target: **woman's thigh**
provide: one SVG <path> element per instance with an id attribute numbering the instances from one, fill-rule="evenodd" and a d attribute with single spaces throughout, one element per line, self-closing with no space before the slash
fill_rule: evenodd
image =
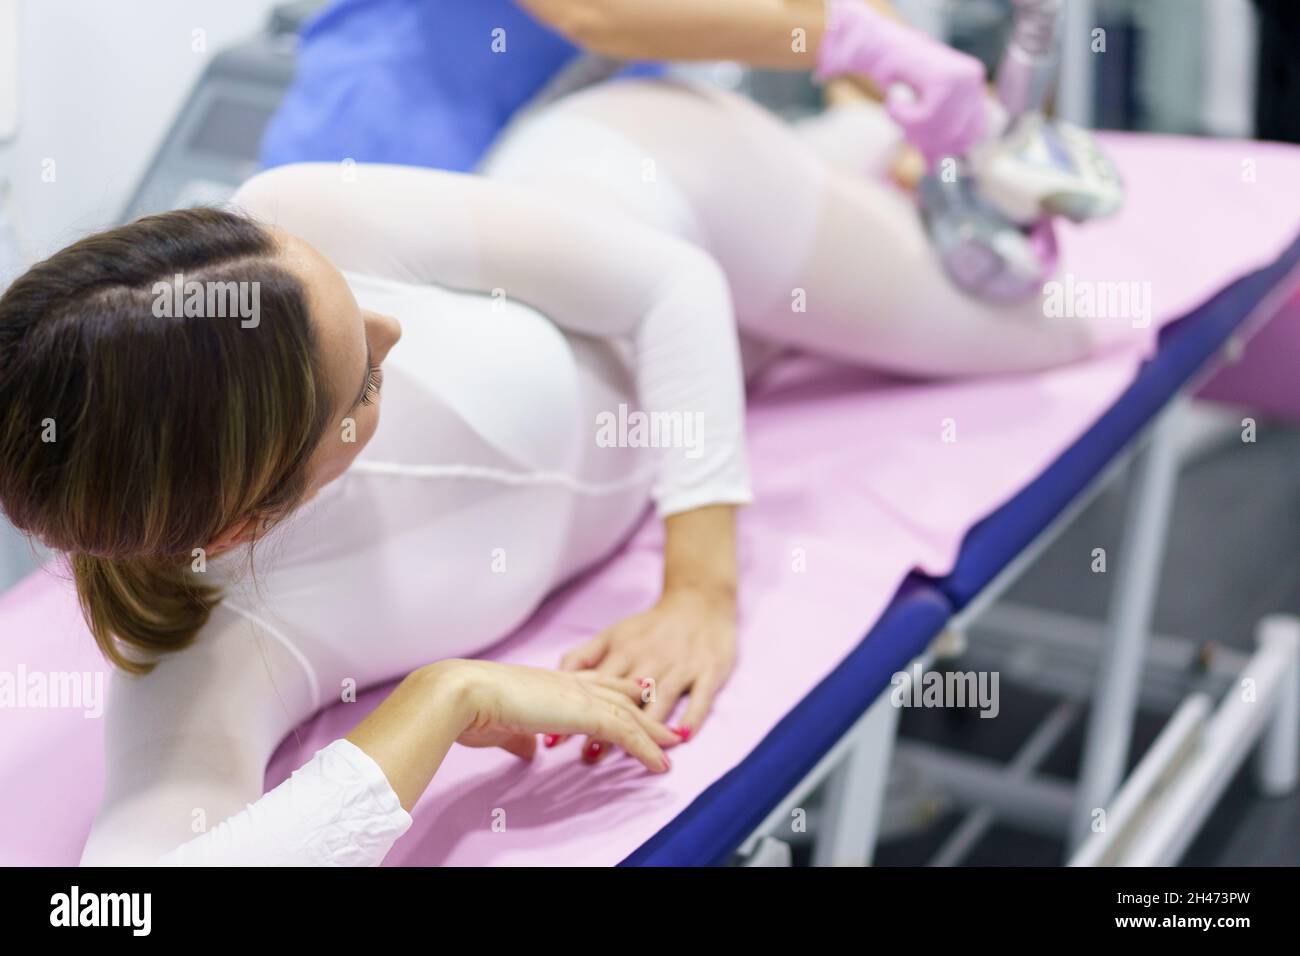
<path id="1" fill-rule="evenodd" d="M 826 167 L 776 118 L 738 97 L 670 80 L 613 82 L 575 94 L 546 108 L 508 132 L 483 164 L 485 175 L 535 186 L 568 201 L 603 204 L 700 246 L 716 259 L 730 278 L 738 316 L 744 317 L 786 302 L 819 225 Z"/>
<path id="2" fill-rule="evenodd" d="M 548 108 L 507 134 L 484 168 L 488 175 L 535 186 L 569 201 L 603 204 L 700 245 L 716 259 L 729 277 L 740 329 L 746 335 L 888 370 L 924 376 L 970 375 L 1043 368 L 1080 358 L 1095 349 L 1095 340 L 1084 322 L 1046 317 L 1040 296 L 1010 306 L 986 304 L 957 290 L 944 275 L 931 248 L 913 198 L 880 176 L 899 140 L 877 111 L 863 108 L 794 128 L 739 96 L 667 81 L 613 83 L 579 93 Z"/>

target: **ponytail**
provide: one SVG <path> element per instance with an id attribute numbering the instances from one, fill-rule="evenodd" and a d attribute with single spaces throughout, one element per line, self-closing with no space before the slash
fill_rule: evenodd
<path id="1" fill-rule="evenodd" d="M 220 599 L 220 589 L 198 581 L 193 573 L 181 565 L 158 559 L 111 559 L 85 554 L 72 554 L 70 564 L 83 616 L 100 651 L 112 664 L 134 674 L 148 674 L 156 663 L 151 659 L 159 653 L 180 650 L 191 644 Z"/>

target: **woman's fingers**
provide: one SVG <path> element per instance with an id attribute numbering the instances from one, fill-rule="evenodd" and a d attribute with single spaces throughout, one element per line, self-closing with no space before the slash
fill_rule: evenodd
<path id="1" fill-rule="evenodd" d="M 669 730 L 648 720 L 639 709 L 639 683 L 606 675 L 594 676 L 483 662 L 466 662 L 465 667 L 495 693 L 481 695 L 474 719 L 458 738 L 462 744 L 473 747 L 497 746 L 527 760 L 536 754 L 536 732 L 552 727 L 554 733 L 587 734 L 592 740 L 610 742 L 601 746 L 610 750 L 614 745 L 626 751 L 653 772 L 665 772 L 669 765 L 661 747 L 671 742 Z"/>
<path id="2" fill-rule="evenodd" d="M 617 648 L 613 648 L 594 668 L 607 675 L 614 677 L 636 677 L 640 675 L 633 673 L 636 665 L 631 656 Z"/>
<path id="3" fill-rule="evenodd" d="M 687 710 L 676 727 L 683 741 L 699 732 L 724 681 L 713 672 L 706 672 L 695 680 L 690 689 Z"/>
<path id="4" fill-rule="evenodd" d="M 645 692 L 643 682 L 630 678 L 613 676 L 597 670 L 584 670 L 575 672 L 575 676 L 590 686 L 593 692 L 599 689 L 606 690 L 616 699 L 626 703 L 639 705 Z M 544 737 L 544 743 L 548 748 L 555 747 L 566 739 L 565 735 L 549 734 Z"/>
<path id="5" fill-rule="evenodd" d="M 646 711 L 652 719 L 659 721 L 666 721 L 673 712 L 689 685 L 688 681 L 674 674 L 670 673 L 659 681 L 655 689 L 654 701 L 647 705 Z"/>
<path id="6" fill-rule="evenodd" d="M 594 686 L 610 690 L 639 706 L 644 700 L 645 689 L 643 681 L 631 677 L 615 676 L 596 670 L 586 670 L 577 672 L 578 677 L 590 683 Z"/>
<path id="7" fill-rule="evenodd" d="M 565 654 L 561 661 L 560 670 L 570 672 L 585 672 L 590 671 L 605 662 L 611 639 L 611 632 L 607 630 L 598 634 L 585 643 Z M 565 740 L 568 735 L 556 734 L 546 734 L 543 741 L 546 747 L 553 748 Z"/>
<path id="8" fill-rule="evenodd" d="M 565 671 L 579 671 L 596 667 L 604 658 L 608 650 L 610 639 L 610 631 L 604 631 L 564 655 L 561 661 L 560 670 Z"/>
<path id="9" fill-rule="evenodd" d="M 660 698 L 662 684 L 648 678 L 640 678 L 631 681 L 636 685 L 635 701 L 638 705 L 644 703 L 654 723 L 661 723 L 662 717 L 654 717 L 654 711 Z M 596 763 L 610 751 L 610 742 L 591 736 L 584 743 L 581 751 L 583 760 L 589 763 Z M 613 660 L 615 655 L 611 654 L 607 662 L 612 667 L 619 662 Z M 625 672 L 633 668 L 630 661 L 621 668 Z M 603 665 L 601 671 L 606 670 Z"/>
<path id="10" fill-rule="evenodd" d="M 525 760 L 532 760 L 535 755 L 537 746 L 537 737 L 533 734 L 512 734 L 508 739 L 497 745 L 501 748 Z"/>
<path id="11" fill-rule="evenodd" d="M 614 649 L 607 653 L 595 668 L 603 677 L 616 680 L 627 679 L 632 669 L 632 659 L 620 650 Z M 589 763 L 593 763 L 610 751 L 610 741 L 600 739 L 591 735 L 582 746 L 582 759 Z M 640 682 L 637 682 L 638 697 L 640 695 Z M 558 739 L 554 743 L 561 743 Z"/>
<path id="12" fill-rule="evenodd" d="M 626 709 L 627 713 L 635 719 L 660 746 L 673 746 L 681 742 L 681 738 L 663 723 L 652 718 L 645 712 L 619 695 L 617 691 L 613 691 L 603 688 L 596 688 L 594 692 L 604 695 L 613 703 Z"/>
<path id="13" fill-rule="evenodd" d="M 639 681 L 641 693 L 638 699 L 645 701 L 644 714 L 652 724 L 663 727 L 666 719 L 676 707 L 689 685 L 684 679 L 670 672 L 658 681 L 646 683 L 649 679 L 644 678 Z M 596 763 L 606 755 L 610 748 L 609 743 L 593 736 L 585 741 L 582 748 L 582 759 L 589 763 Z M 679 743 L 688 738 L 684 735 L 670 730 L 674 735 L 674 743 Z"/>
<path id="14" fill-rule="evenodd" d="M 606 740 L 626 751 L 653 772 L 660 773 L 669 770 L 668 759 L 661 748 L 632 716 L 617 706 L 602 700 L 598 705 L 604 713 L 595 731 L 601 740 Z"/>
<path id="15" fill-rule="evenodd" d="M 630 658 L 615 651 L 605 655 L 596 667 L 570 671 L 574 677 L 586 684 L 590 691 L 627 710 L 628 714 L 658 746 L 669 747 L 683 742 L 688 735 L 665 726 L 664 721 L 685 694 L 689 684 L 684 678 L 669 674 L 659 679 L 635 676 L 636 666 Z M 598 734 L 591 734 L 582 742 L 581 755 L 584 762 L 597 763 L 619 742 L 604 738 Z M 543 744 L 549 748 L 556 747 L 568 738 L 563 734 L 545 734 Z M 572 652 L 576 659 L 597 646 L 598 638 Z M 693 730 L 698 720 L 690 725 Z"/>

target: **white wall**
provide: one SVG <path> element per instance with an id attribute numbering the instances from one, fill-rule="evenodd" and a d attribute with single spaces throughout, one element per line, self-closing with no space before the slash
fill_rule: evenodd
<path id="1" fill-rule="evenodd" d="M 30 258 L 43 256 L 87 232 L 112 224 L 124 205 L 183 100 L 212 52 L 261 29 L 274 3 L 267 0 L 20 0 L 19 128 L 15 141 L 0 145 L 0 174 L 10 178 L 21 245 Z M 47 160 L 54 160 L 55 181 L 44 182 L 41 173 Z M 195 30 L 203 30 L 206 50 L 195 51 Z"/>
<path id="2" fill-rule="evenodd" d="M 273 5 L 272 0 L 19 0 L 18 127 L 15 139 L 0 144 L 0 179 L 9 179 L 21 259 L 32 262 L 88 232 L 114 224 L 178 109 L 212 52 L 261 29 Z M 0 518 L 0 591 L 31 567 L 30 550 Z M 205 50 L 195 51 L 195 30 L 204 30 Z M 53 160 L 54 181 L 42 180 L 46 161 Z"/>
<path id="3" fill-rule="evenodd" d="M 1249 0 L 1203 0 L 1206 20 L 1206 30 L 1203 45 L 1206 67 L 1204 75 L 1204 118 L 1207 129 L 1214 135 L 1243 138 L 1253 136 L 1258 61 L 1259 27 L 1256 8 Z"/>

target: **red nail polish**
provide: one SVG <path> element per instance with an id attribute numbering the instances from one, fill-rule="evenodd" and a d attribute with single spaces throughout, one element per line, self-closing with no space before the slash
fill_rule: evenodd
<path id="1" fill-rule="evenodd" d="M 691 738 L 692 732 L 689 727 L 675 727 L 677 728 L 672 728 L 673 732 L 678 735 L 680 739 L 684 742 L 688 741 Z"/>
<path id="2" fill-rule="evenodd" d="M 544 745 L 548 748 L 554 747 L 559 742 L 559 736 L 555 734 L 546 734 L 544 737 Z"/>
<path id="3" fill-rule="evenodd" d="M 588 762 L 595 762 L 601 754 L 603 749 L 602 745 L 598 742 L 593 741 L 588 744 L 584 750 L 584 759 Z"/>
<path id="4" fill-rule="evenodd" d="M 640 678 L 638 681 L 639 687 L 643 689 L 647 688 L 652 685 L 652 681 L 648 678 Z"/>

